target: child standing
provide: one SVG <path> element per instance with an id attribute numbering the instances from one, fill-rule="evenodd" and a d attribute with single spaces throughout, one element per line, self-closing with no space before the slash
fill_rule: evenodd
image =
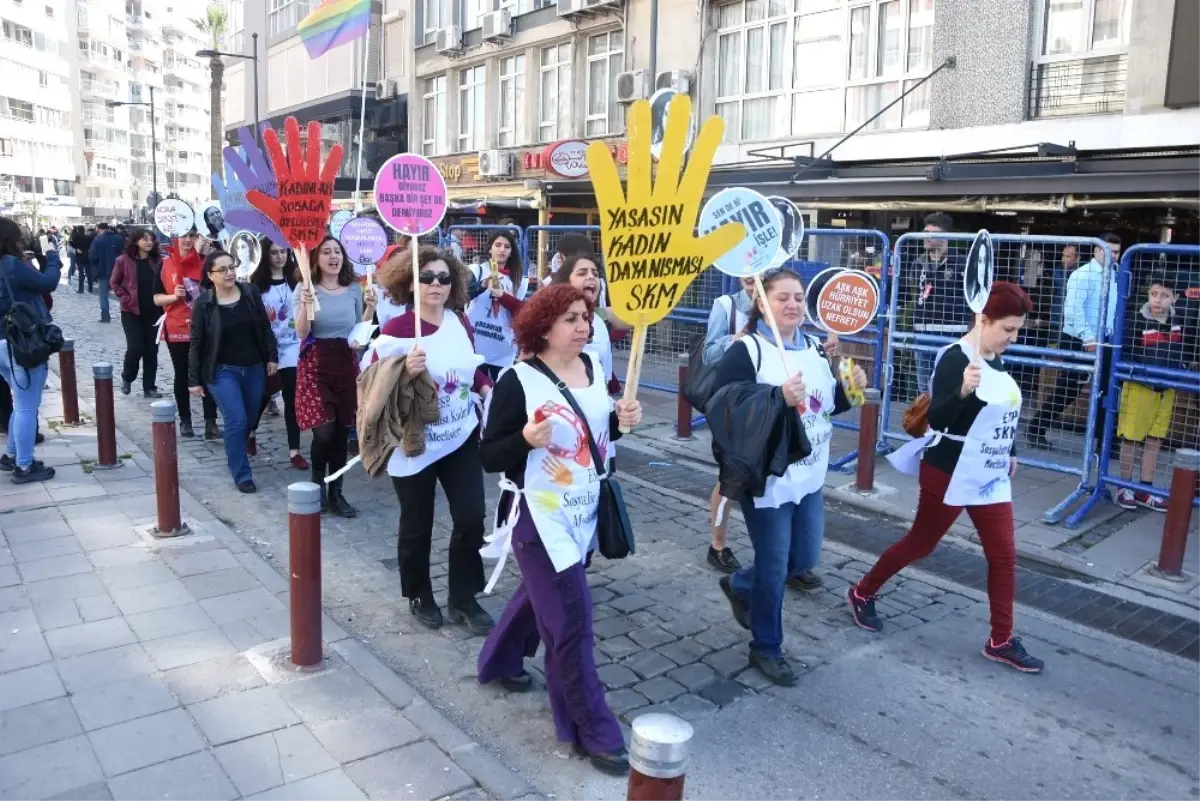
<path id="1" fill-rule="evenodd" d="M 1152 486 L 1162 440 L 1168 435 L 1174 409 L 1175 390 L 1148 383 L 1128 381 L 1122 383 L 1117 433 L 1121 440 L 1120 457 L 1121 477 L 1127 481 L 1131 480 L 1135 455 L 1141 451 L 1141 483 Z M 1174 369 L 1184 369 L 1184 332 L 1173 308 L 1175 297 L 1174 287 L 1163 274 L 1155 274 L 1150 279 L 1147 300 L 1130 319 L 1125 339 L 1123 360 L 1149 366 Z M 1120 488 L 1116 495 L 1116 503 L 1124 509 L 1135 509 L 1140 506 L 1155 511 L 1166 512 L 1165 499 L 1152 493 Z"/>

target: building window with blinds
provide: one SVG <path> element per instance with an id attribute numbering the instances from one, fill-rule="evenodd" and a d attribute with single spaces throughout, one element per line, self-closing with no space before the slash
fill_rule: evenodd
<path id="1" fill-rule="evenodd" d="M 1030 74 L 1029 117 L 1036 117 L 1116 113 L 1123 111 L 1126 85 L 1131 2 L 1127 0 L 1039 0 L 1039 47 Z"/>
<path id="2" fill-rule="evenodd" d="M 620 132 L 624 126 L 621 106 L 617 102 L 616 80 L 623 67 L 623 36 L 621 30 L 587 37 L 587 99 L 586 136 L 599 136 Z"/>
<path id="3" fill-rule="evenodd" d="M 571 49 L 570 43 L 563 43 L 543 48 L 540 53 L 539 86 L 539 117 L 538 136 L 540 142 L 551 142 L 568 137 L 571 133 L 572 86 Z"/>
<path id="4" fill-rule="evenodd" d="M 441 155 L 445 153 L 447 140 L 446 75 L 426 78 L 423 82 L 422 107 L 422 154 L 428 156 Z"/>
<path id="5" fill-rule="evenodd" d="M 497 147 L 514 147 L 526 143 L 525 124 L 525 55 L 515 55 L 499 60 L 499 86 L 497 132 Z"/>
<path id="6" fill-rule="evenodd" d="M 459 98 L 457 150 L 461 152 L 482 150 L 485 146 L 485 93 L 486 71 L 483 65 L 460 69 L 458 94 Z"/>

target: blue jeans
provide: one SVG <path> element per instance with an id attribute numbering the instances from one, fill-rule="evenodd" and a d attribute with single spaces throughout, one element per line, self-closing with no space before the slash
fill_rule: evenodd
<path id="1" fill-rule="evenodd" d="M 738 571 L 730 578 L 733 590 L 749 601 L 752 640 L 750 647 L 754 652 L 767 657 L 782 657 L 782 605 L 787 578 L 815 569 L 818 564 L 822 548 L 824 523 L 823 492 L 817 491 L 806 496 L 798 503 L 787 503 L 777 508 L 756 508 L 751 497 L 740 502 L 754 551 L 754 562 Z"/>
<path id="2" fill-rule="evenodd" d="M 248 435 L 258 414 L 265 388 L 265 365 L 246 367 L 218 365 L 213 382 L 208 388 L 220 410 L 224 422 L 223 437 L 228 467 L 236 485 L 253 479 L 253 475 L 246 451 Z"/>
<path id="3" fill-rule="evenodd" d="M 108 321 L 112 318 L 110 317 L 109 296 L 109 277 L 97 278 L 96 283 L 98 287 L 99 300 L 101 320 Z"/>
<path id="4" fill-rule="evenodd" d="M 0 376 L 9 385 L 13 400 L 13 410 L 8 424 L 7 453 L 22 468 L 28 468 L 33 462 L 38 420 L 38 412 L 49 368 L 46 363 L 30 370 L 11 362 L 6 340 L 0 340 Z"/>

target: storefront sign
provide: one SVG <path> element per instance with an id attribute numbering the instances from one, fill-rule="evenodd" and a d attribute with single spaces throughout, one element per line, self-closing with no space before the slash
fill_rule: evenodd
<path id="1" fill-rule="evenodd" d="M 533 151 L 525 151 L 521 157 L 521 169 L 526 170 L 544 170 L 553 172 L 546 157 L 550 148 L 545 150 Z M 615 164 L 624 165 L 628 163 L 628 144 L 623 141 L 614 143 L 604 143 Z M 572 143 L 576 140 L 569 140 L 560 144 Z M 589 147 L 594 143 L 581 143 Z M 557 146 L 552 144 L 551 148 Z M 580 175 L 585 175 L 586 171 Z"/>
<path id="2" fill-rule="evenodd" d="M 559 176 L 571 179 L 583 177 L 589 172 L 586 160 L 587 142 L 580 140 L 565 140 L 549 145 L 542 154 L 542 163 L 546 170 Z"/>

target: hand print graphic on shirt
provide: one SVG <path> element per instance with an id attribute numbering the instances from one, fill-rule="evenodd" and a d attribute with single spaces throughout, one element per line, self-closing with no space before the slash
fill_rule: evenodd
<path id="1" fill-rule="evenodd" d="M 527 495 L 532 497 L 532 502 L 535 508 L 542 512 L 549 514 L 556 512 L 561 508 L 563 496 L 559 493 L 551 490 L 533 490 L 526 493 Z"/>
<path id="2" fill-rule="evenodd" d="M 992 497 L 999 484 L 1006 479 L 1001 477 L 997 477 L 982 485 L 979 489 L 978 494 L 981 499 L 988 499 Z"/>
<path id="3" fill-rule="evenodd" d="M 826 421 L 830 419 L 830 412 L 825 406 L 825 399 L 821 390 L 816 390 L 807 398 L 807 406 L 814 414 L 818 414 Z"/>
<path id="4" fill-rule="evenodd" d="M 605 463 L 607 463 L 610 457 L 609 448 L 610 444 L 609 439 L 608 432 L 604 431 L 597 442 L 597 449 L 599 454 Z"/>
<path id="5" fill-rule="evenodd" d="M 587 443 L 586 429 L 580 420 L 568 406 L 555 403 L 547 403 L 542 408 L 544 416 L 555 422 L 551 442 L 546 446 L 549 452 L 560 459 L 571 460 L 580 466 L 586 468 L 591 466 L 592 462 L 590 450 Z M 563 423 L 570 432 L 569 444 L 564 446 Z"/>
<path id="6" fill-rule="evenodd" d="M 568 487 L 573 483 L 571 470 L 559 459 L 553 455 L 548 454 L 542 461 L 541 466 L 544 473 L 549 477 L 552 482 L 561 486 Z"/>

